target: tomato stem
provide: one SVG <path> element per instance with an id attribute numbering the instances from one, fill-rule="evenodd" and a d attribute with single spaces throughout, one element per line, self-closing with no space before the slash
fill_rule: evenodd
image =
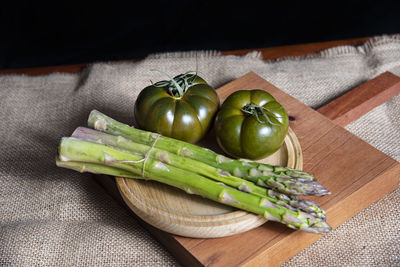
<path id="1" fill-rule="evenodd" d="M 160 70 L 155 70 L 167 76 L 170 80 L 166 81 L 160 81 L 154 84 L 153 85 L 157 87 L 168 87 L 168 90 L 171 95 L 177 97 L 182 97 L 192 84 L 194 80 L 197 75 L 197 72 L 191 71 L 189 71 L 183 74 L 181 74 L 173 78 L 171 76 L 164 72 Z"/>
<path id="2" fill-rule="evenodd" d="M 261 123 L 267 123 L 267 122 L 273 125 L 277 125 L 281 124 L 278 118 L 275 114 L 270 111 L 272 110 L 279 109 L 283 108 L 282 107 L 271 109 L 273 108 L 266 108 L 262 106 L 258 105 L 253 102 L 252 102 L 248 104 L 247 104 L 241 109 L 244 113 L 255 116 L 258 122 Z M 272 122 L 270 118 L 270 116 L 274 117 L 278 122 L 279 123 Z M 266 120 L 262 121 L 261 121 L 259 116 L 261 116 Z"/>

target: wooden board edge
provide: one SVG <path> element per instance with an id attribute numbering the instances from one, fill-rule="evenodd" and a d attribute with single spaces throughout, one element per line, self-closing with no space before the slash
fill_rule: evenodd
<path id="1" fill-rule="evenodd" d="M 343 127 L 380 105 L 384 103 L 400 93 L 400 77 L 388 71 L 387 71 L 347 92 L 343 95 L 335 99 L 329 103 L 317 109 L 318 112 L 330 119 L 339 125 Z"/>
<path id="2" fill-rule="evenodd" d="M 400 164 L 393 160 L 393 164 L 382 173 L 365 185 L 328 209 L 327 212 L 329 214 L 328 223 L 335 229 L 349 219 L 393 191 L 398 188 L 400 180 Z M 294 253 L 285 253 L 285 255 L 296 255 L 309 246 L 324 236 L 320 235 L 309 236 L 313 234 L 310 234 L 300 231 L 296 231 L 266 250 L 261 249 L 252 257 L 246 259 L 239 265 L 248 267 L 253 266 L 279 266 L 291 258 L 290 256 L 284 257 L 281 255 L 274 254 L 273 251 L 283 251 L 289 249 Z M 287 244 L 293 244 L 293 246 L 302 242 L 302 246 L 297 246 L 289 248 L 288 249 Z M 376 188 L 380 188 L 381 190 L 377 192 Z M 353 203 L 359 203 L 356 205 Z"/>

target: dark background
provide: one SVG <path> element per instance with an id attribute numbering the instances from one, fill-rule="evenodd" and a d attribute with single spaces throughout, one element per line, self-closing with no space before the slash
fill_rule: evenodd
<path id="1" fill-rule="evenodd" d="M 342 3 L 338 1 L 298 1 L 294 2 L 278 1 L 232 1 L 226 2 L 206 0 L 202 1 L 130 1 L 128 5 L 118 1 L 97 2 L 91 5 L 71 2 L 56 2 L 48 3 L 28 1 L 11 2 L 0 7 L 0 24 L 2 30 L 0 36 L 0 69 L 82 63 L 126 59 L 140 59 L 151 53 L 173 51 L 202 50 L 230 50 L 276 46 L 354 38 L 396 33 L 400 33 L 400 1 L 349 1 Z"/>

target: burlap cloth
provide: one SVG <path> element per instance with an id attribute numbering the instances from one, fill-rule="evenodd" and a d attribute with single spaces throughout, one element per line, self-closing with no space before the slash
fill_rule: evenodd
<path id="1" fill-rule="evenodd" d="M 177 261 L 134 220 L 128 211 L 106 193 L 90 174 L 83 174 L 55 167 L 55 156 L 57 144 L 62 136 L 70 135 L 76 126 L 85 125 L 89 111 L 95 108 L 120 120 L 128 123 L 132 122 L 134 101 L 140 90 L 152 81 L 164 78 L 151 69 L 160 69 L 173 75 L 197 68 L 210 84 L 217 87 L 251 71 L 255 72 L 311 107 L 318 107 L 339 95 L 387 70 L 400 74 L 400 36 L 387 37 L 383 36 L 358 47 L 345 46 L 331 49 L 307 57 L 282 59 L 277 61 L 263 61 L 258 53 L 251 53 L 243 57 L 231 56 L 220 56 L 217 52 L 177 53 L 153 55 L 139 62 L 115 64 L 95 64 L 78 74 L 66 74 L 58 73 L 37 77 L 10 75 L 0 77 L 1 154 L 0 159 L 0 264 L 16 266 L 49 265 L 55 266 L 76 265 L 94 266 L 103 265 L 165 266 L 178 265 Z M 285 266 L 369 266 L 374 265 L 389 266 L 400 265 L 400 189 L 393 192 L 355 216 L 287 262 Z M 347 129 L 395 159 L 400 160 L 400 98 L 396 97 L 349 125 Z"/>

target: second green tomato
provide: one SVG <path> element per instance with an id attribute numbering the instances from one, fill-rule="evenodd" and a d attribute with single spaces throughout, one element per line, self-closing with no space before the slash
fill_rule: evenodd
<path id="1" fill-rule="evenodd" d="M 288 130 L 289 121 L 287 113 L 281 104 L 277 102 L 273 96 L 264 90 L 254 89 L 256 90 L 240 90 L 230 95 L 224 102 L 215 119 L 215 130 L 218 143 L 223 150 L 231 156 L 239 158 L 254 159 L 260 159 L 272 154 L 278 150 L 282 145 Z"/>

